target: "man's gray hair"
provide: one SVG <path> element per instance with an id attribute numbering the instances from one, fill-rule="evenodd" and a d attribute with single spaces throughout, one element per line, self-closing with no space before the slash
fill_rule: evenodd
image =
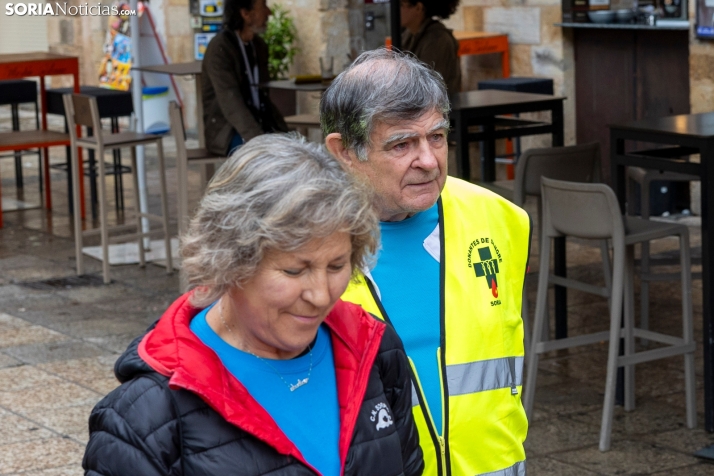
<path id="1" fill-rule="evenodd" d="M 203 307 L 215 301 L 232 287 L 241 285 L 253 276 L 267 249 L 288 252 L 294 251 L 316 238 L 325 238 L 336 232 L 347 232 L 351 237 L 353 274 L 359 267 L 365 267 L 375 252 L 379 236 L 377 215 L 373 209 L 371 192 L 341 168 L 340 164 L 320 145 L 310 143 L 291 135 L 269 134 L 256 137 L 237 150 L 219 170 L 211 181 L 186 234 L 181 239 L 182 268 L 190 287 L 195 289 L 192 299 L 192 305 Z"/>
<path id="2" fill-rule="evenodd" d="M 354 150 L 359 160 L 366 160 L 372 131 L 376 122 L 393 123 L 416 120 L 421 116 L 432 111 L 439 111 L 447 121 L 450 105 L 445 84 L 442 78 L 439 74 L 410 54 L 384 48 L 363 52 L 346 70 L 337 77 L 323 95 L 320 104 L 320 117 L 322 130 L 324 135 L 335 132 L 341 133 L 344 146 Z"/>

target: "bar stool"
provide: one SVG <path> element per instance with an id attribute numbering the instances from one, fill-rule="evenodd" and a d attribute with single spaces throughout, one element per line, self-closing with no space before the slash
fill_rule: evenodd
<path id="1" fill-rule="evenodd" d="M 141 219 L 145 218 L 162 223 L 167 265 L 167 274 L 172 274 L 173 268 L 168 221 L 168 202 L 164 160 L 161 136 L 131 132 L 124 132 L 113 134 L 102 131 L 96 97 L 78 94 L 66 94 L 63 98 L 67 121 L 69 126 L 72 154 L 72 160 L 75 164 L 79 146 L 94 151 L 98 155 L 99 178 L 99 207 L 100 229 L 83 232 L 81 226 L 79 187 L 73 187 L 74 209 L 74 225 L 77 267 L 77 275 L 85 274 L 82 250 L 84 236 L 100 234 L 103 260 L 103 275 L 104 283 L 109 283 L 109 243 L 135 239 L 138 244 L 140 266 L 145 266 L 145 256 L 142 238 L 161 234 L 161 230 L 143 232 Z M 111 227 L 107 224 L 107 203 L 105 189 L 105 166 L 103 158 L 105 149 L 115 150 L 122 147 L 131 147 L 131 154 L 133 186 L 135 195 L 135 210 L 136 220 L 135 225 L 122 225 Z M 140 212 L 139 186 L 136 165 L 136 146 L 152 144 L 157 145 L 162 216 Z M 93 136 L 77 138 L 75 124 L 91 128 L 94 132 Z M 136 233 L 109 238 L 110 231 L 125 231 L 136 227 Z M 72 167 L 73 180 L 76 185 L 81 179 L 78 167 Z"/>
<path id="2" fill-rule="evenodd" d="M 695 428 L 696 422 L 694 356 L 689 235 L 687 227 L 683 225 L 655 222 L 632 217 L 622 217 L 614 191 L 604 184 L 592 184 L 558 181 L 543 177 L 542 182 L 543 218 L 538 291 L 535 320 L 523 400 L 527 415 L 532 416 L 539 356 L 548 351 L 563 349 L 609 340 L 606 382 L 599 447 L 602 452 L 610 449 L 616 383 L 618 367 L 625 367 L 625 411 L 631 411 L 635 408 L 634 387 L 634 364 L 677 355 L 684 355 L 686 414 L 687 428 Z M 682 296 L 682 338 L 634 327 L 634 245 L 669 236 L 679 236 Z M 549 282 L 610 298 L 610 329 L 606 331 L 551 341 L 543 332 L 543 322 L 547 318 L 546 299 Z M 571 236 L 588 239 L 611 239 L 613 243 L 613 258 L 612 287 L 602 288 L 570 279 L 549 275 L 551 239 L 562 236 Z M 635 338 L 659 342 L 668 346 L 640 352 L 635 352 Z M 624 338 L 624 355 L 618 356 L 620 338 Z M 622 320 L 623 299 L 625 312 Z"/>
<path id="3" fill-rule="evenodd" d="M 29 80 L 4 80 L 0 82 L 0 105 L 10 105 L 11 109 L 12 131 L 20 131 L 19 105 L 26 103 L 34 103 L 35 109 L 35 119 L 36 129 L 40 129 L 37 85 L 35 81 Z M 9 157 L 14 157 L 15 161 L 16 188 L 23 188 L 22 155 L 29 154 L 38 156 L 38 174 L 40 190 L 42 193 L 42 163 L 40 150 L 35 151 L 14 151 L 13 154 L 0 156 L 0 158 Z"/>
<path id="4" fill-rule="evenodd" d="M 132 95 L 130 91 L 122 91 L 90 86 L 80 86 L 80 94 L 96 97 L 100 119 L 110 119 L 112 133 L 119 133 L 119 118 L 131 116 L 133 112 L 133 106 Z M 119 149 L 115 149 L 112 154 L 113 160 L 109 167 L 105 167 L 105 172 L 114 176 L 115 206 L 117 210 L 124 210 L 123 179 L 123 174 L 130 173 L 130 168 L 122 165 L 121 160 L 121 153 Z M 57 88 L 46 90 L 46 105 L 48 113 L 65 116 L 65 110 L 62 96 L 73 93 L 73 88 Z M 94 151 L 89 151 L 89 168 L 84 171 L 84 175 L 90 177 L 90 191 L 92 216 L 97 217 L 96 206 L 98 202 L 97 189 L 97 167 L 94 156 Z M 69 174 L 67 182 L 70 213 L 72 212 L 72 174 L 70 170 L 70 148 L 67 147 L 67 160 L 65 164 L 55 164 L 50 167 L 63 170 Z M 68 125 L 65 121 L 65 131 Z"/>

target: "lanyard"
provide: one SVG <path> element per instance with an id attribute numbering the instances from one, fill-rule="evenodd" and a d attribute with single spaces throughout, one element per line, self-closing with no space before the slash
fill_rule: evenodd
<path id="1" fill-rule="evenodd" d="M 256 109 L 260 110 L 261 108 L 259 97 L 259 92 L 257 78 L 258 80 L 259 74 L 257 59 L 257 54 L 251 41 L 251 45 L 256 63 L 251 71 L 250 65 L 242 39 L 238 35 L 238 43 L 240 47 L 246 68 L 246 73 L 248 77 L 249 81 L 253 104 Z"/>

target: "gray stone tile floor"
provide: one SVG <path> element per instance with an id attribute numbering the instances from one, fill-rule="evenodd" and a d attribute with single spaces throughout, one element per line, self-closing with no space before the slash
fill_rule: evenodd
<path id="1" fill-rule="evenodd" d="M 74 276 L 74 248 L 67 202 L 66 173 L 52 168 L 53 211 L 38 208 L 4 213 L 5 226 L 0 231 L 0 475 L 82 475 L 81 460 L 88 436 L 87 419 L 94 404 L 118 384 L 113 375 L 113 362 L 129 342 L 151 324 L 178 295 L 178 275 L 166 276 L 165 269 L 152 263 L 143 269 L 134 265 L 112 266 L 110 285 L 71 286 L 45 290 L 36 289 L 26 284 L 42 280 Z M 688 430 L 685 425 L 682 357 L 677 357 L 637 366 L 636 405 L 634 412 L 615 411 L 612 449 L 604 454 L 597 449 L 605 375 L 606 343 L 581 348 L 550 353 L 540 362 L 534 415 L 526 442 L 529 475 L 714 475 L 714 464 L 695 458 L 692 452 L 714 443 L 714 436 L 703 431 L 702 352 L 697 346 L 698 429 Z M 569 333 L 607 327 L 607 303 L 602 299 L 571 291 L 568 296 Z M 679 284 L 665 282 L 652 284 L 651 327 L 657 331 L 679 331 Z M 23 156 L 25 188 L 15 188 L 13 159 L 0 157 L 1 196 L 39 205 L 36 156 Z M 568 242 L 569 274 L 602 283 L 599 249 L 588 243 L 574 240 Z M 150 208 L 158 210 L 157 176 L 153 169 L 154 152 L 148 149 Z M 701 340 L 701 281 L 693 281 L 695 336 Z M 175 199 L 176 182 L 171 140 L 165 140 L 170 194 Z M 678 247 L 675 240 L 661 240 L 652 246 L 653 255 L 669 255 Z M 698 255 L 700 231 L 694 218 L 691 228 L 694 255 Z M 121 223 L 131 215 L 115 211 L 112 198 L 110 221 Z M 52 164 L 64 162 L 64 150 L 56 147 L 51 153 Z M 198 172 L 191 175 L 192 200 L 198 200 Z M 99 276 L 100 262 L 87 258 L 88 272 Z M 538 270 L 537 240 L 532 247 L 531 270 Z M 529 285 L 530 309 L 534 310 L 535 278 Z M 125 180 L 126 206 L 132 205 L 130 184 Z M 172 226 L 176 230 L 176 205 L 171 206 Z M 8 120 L 0 111 L 0 129 L 7 128 Z M 113 198 L 113 179 L 107 178 L 109 196 Z M 98 224 L 89 217 L 84 226 L 95 228 Z M 526 205 L 535 218 L 535 202 Z M 22 121 L 32 122 L 26 110 Z"/>

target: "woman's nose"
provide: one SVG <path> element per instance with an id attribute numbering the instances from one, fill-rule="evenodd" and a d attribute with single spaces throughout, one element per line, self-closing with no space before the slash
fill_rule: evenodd
<path id="1" fill-rule="evenodd" d="M 330 304 L 329 280 L 325 271 L 315 271 L 313 274 L 309 288 L 305 291 L 305 299 L 316 307 L 324 307 Z"/>

